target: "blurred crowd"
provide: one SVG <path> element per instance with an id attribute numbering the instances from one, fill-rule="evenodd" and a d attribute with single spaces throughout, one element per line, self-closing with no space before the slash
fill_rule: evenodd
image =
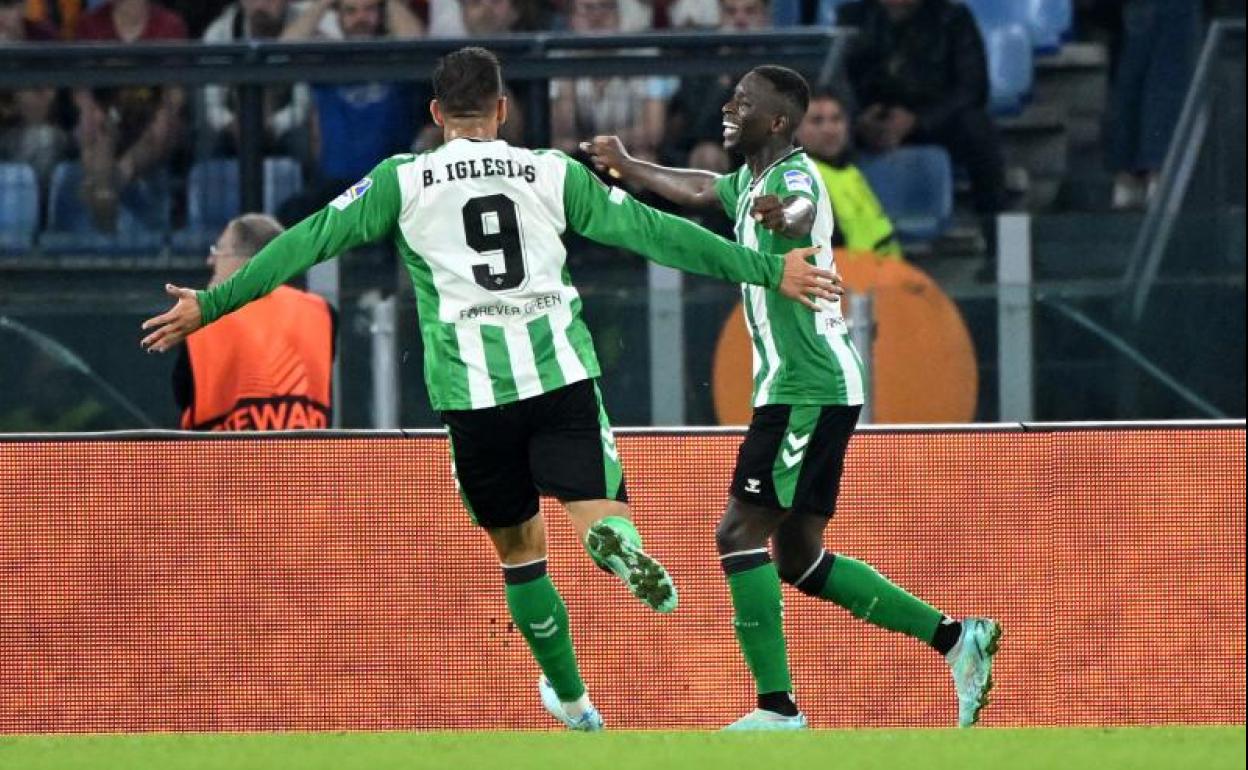
<path id="1" fill-rule="evenodd" d="M 690 27 L 734 32 L 772 28 L 777 14 L 767 0 L 241 0 L 0 0 L 0 45 L 37 45 L 55 41 L 143 43 L 147 41 L 334 40 L 494 37 L 522 31 L 563 30 L 588 36 Z M 987 105 L 989 87 L 983 41 L 968 8 L 952 0 L 859 0 L 838 5 L 838 23 L 859 28 L 838 89 L 822 93 L 802 132 L 807 146 L 831 171 L 851 168 L 855 152 L 885 153 L 910 143 L 942 145 L 970 180 L 974 209 L 987 218 L 1008 206 L 1000 141 Z M 172 197 L 195 161 L 237 153 L 239 118 L 235 90 L 220 85 L 199 89 L 155 86 L 65 90 L 41 87 L 0 93 L 0 161 L 31 165 L 46 196 L 55 166 L 76 160 L 75 189 L 93 227 L 104 233 L 131 226 L 160 226 L 145 220 L 157 200 Z M 283 206 L 283 219 L 292 220 L 315 209 L 390 153 L 426 149 L 439 139 L 427 112 L 428 88 L 419 82 L 277 85 L 264 90 L 264 154 L 295 158 L 303 169 L 303 190 Z M 555 80 L 550 85 L 552 145 L 575 155 L 579 140 L 601 133 L 619 134 L 633 153 L 669 164 L 724 171 L 734 164 L 722 148 L 721 109 L 739 73 L 727 72 L 717 78 L 625 77 Z M 1142 143 L 1126 129 L 1115 141 L 1115 162 L 1145 185 L 1159 163 L 1156 131 L 1149 128 Z M 1194 4 L 1189 0 L 1127 0 L 1127 32 L 1138 37 L 1147 17 L 1164 34 L 1170 6 Z M 529 84 L 517 81 L 508 85 L 514 100 L 505 138 L 521 141 Z M 800 2 L 801 21 L 815 22 L 819 2 Z M 1174 33 L 1163 44 L 1174 47 Z"/>

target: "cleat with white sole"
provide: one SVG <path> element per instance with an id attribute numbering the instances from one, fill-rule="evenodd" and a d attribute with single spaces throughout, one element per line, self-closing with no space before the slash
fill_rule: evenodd
<path id="1" fill-rule="evenodd" d="M 794 716 L 787 716 L 763 709 L 756 709 L 722 729 L 725 731 L 788 731 L 803 730 L 807 728 L 806 717 L 800 713 Z"/>
<path id="2" fill-rule="evenodd" d="M 546 710 L 557 720 L 566 726 L 569 730 L 583 732 L 595 732 L 604 730 L 604 723 L 598 711 L 592 705 L 580 716 L 575 718 L 568 715 L 548 679 L 543 675 L 539 680 L 539 692 L 542 703 Z"/>
<path id="3" fill-rule="evenodd" d="M 960 727 L 970 727 L 978 722 L 981 710 L 989 703 L 988 695 L 993 686 L 992 667 L 1002 633 L 1002 626 L 994 620 L 982 618 L 968 618 L 962 621 L 963 629 L 958 641 L 947 656 L 952 672 L 958 699 Z"/>

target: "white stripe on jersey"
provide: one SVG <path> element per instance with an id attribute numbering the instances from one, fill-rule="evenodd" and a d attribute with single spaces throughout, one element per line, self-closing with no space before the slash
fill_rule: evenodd
<path id="1" fill-rule="evenodd" d="M 573 319 L 569 305 L 561 305 L 549 312 L 549 319 L 551 324 L 556 356 L 566 384 L 572 384 L 589 378 L 589 374 L 572 345 L 567 333 Z"/>
<path id="2" fill-rule="evenodd" d="M 827 342 L 841 369 L 846 391 L 846 400 L 851 405 L 864 403 L 865 385 L 860 359 L 854 350 L 845 330 L 841 303 L 819 300 L 820 310 L 815 314 L 816 330 Z M 806 156 L 805 160 L 806 170 L 818 187 L 820 205 L 816 207 L 816 220 L 812 227 L 812 241 L 824 247 L 816 256 L 816 265 L 835 271 L 835 261 L 831 245 L 834 224 L 830 204 L 830 198 L 821 175 Z"/>
<path id="3" fill-rule="evenodd" d="M 769 368 L 764 380 L 759 384 L 754 404 L 755 407 L 766 405 L 770 390 L 780 369 L 780 357 L 771 330 L 771 326 L 767 308 L 766 290 L 755 286 L 745 286 L 746 292 L 749 299 L 757 333 L 762 346 L 762 353 Z M 758 357 L 759 351 L 755 345 L 755 357 Z M 756 364 L 755 371 L 759 368 Z"/>
<path id="4" fill-rule="evenodd" d="M 475 325 L 455 325 L 460 358 L 466 365 L 468 380 L 468 385 L 472 408 L 476 409 L 493 406 L 495 402 L 492 384 L 489 376 L 483 341 L 479 327 Z"/>
<path id="5" fill-rule="evenodd" d="M 533 353 L 532 344 L 528 334 L 527 326 L 512 325 L 503 327 L 513 376 L 519 398 L 523 399 L 542 394 L 543 390 Z"/>

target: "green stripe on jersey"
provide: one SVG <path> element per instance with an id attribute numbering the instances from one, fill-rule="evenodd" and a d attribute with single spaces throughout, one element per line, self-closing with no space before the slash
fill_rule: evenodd
<path id="1" fill-rule="evenodd" d="M 414 286 L 424 353 L 423 370 L 429 397 L 434 409 L 468 408 L 471 404 L 468 382 L 468 371 L 461 357 L 454 324 L 439 322 L 440 300 L 434 285 L 431 268 L 423 257 L 411 249 L 403 237 L 398 237 L 396 243 Z"/>
<path id="2" fill-rule="evenodd" d="M 553 332 L 549 316 L 542 316 L 525 325 L 534 354 L 543 356 L 534 360 L 543 391 L 548 392 L 568 384 L 557 358 Z"/>
<path id="3" fill-rule="evenodd" d="M 501 327 L 482 325 L 480 331 L 495 404 L 507 403 L 519 398 L 504 329 Z"/>

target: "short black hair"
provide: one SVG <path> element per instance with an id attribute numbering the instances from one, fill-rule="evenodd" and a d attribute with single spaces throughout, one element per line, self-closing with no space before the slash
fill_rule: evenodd
<path id="1" fill-rule="evenodd" d="M 495 54 L 485 48 L 472 46 L 461 48 L 441 58 L 436 66 L 433 77 L 434 94 L 444 114 L 457 117 L 470 117 L 484 115 L 490 110 L 502 92 L 501 66 Z"/>
<path id="2" fill-rule="evenodd" d="M 784 112 L 789 119 L 790 126 L 794 130 L 800 125 L 808 108 L 810 99 L 810 89 L 804 77 L 790 68 L 774 65 L 761 65 L 750 72 L 768 81 L 782 100 Z"/>

